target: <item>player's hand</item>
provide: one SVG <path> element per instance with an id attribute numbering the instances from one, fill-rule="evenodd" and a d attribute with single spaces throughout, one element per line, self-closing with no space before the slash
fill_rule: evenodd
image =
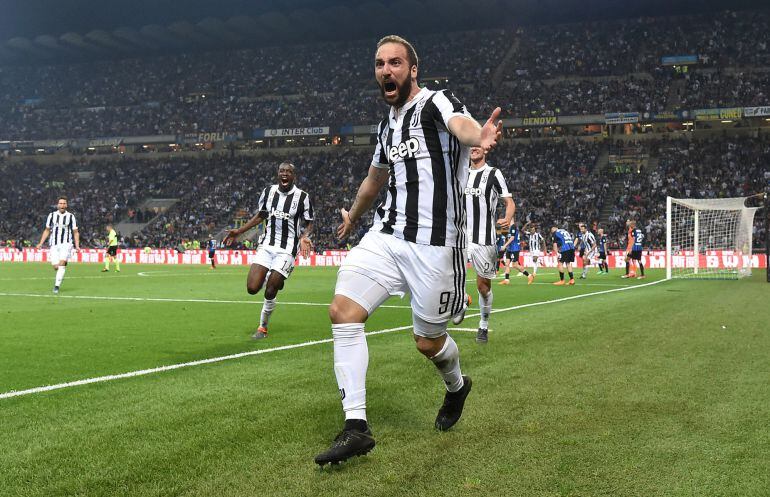
<path id="1" fill-rule="evenodd" d="M 352 231 L 354 224 L 351 220 L 349 212 L 345 209 L 341 207 L 340 212 L 342 219 L 342 223 L 338 226 L 337 231 L 337 236 L 339 240 L 344 240 L 349 236 Z"/>
<path id="2" fill-rule="evenodd" d="M 42 247 L 42 243 L 40 243 L 36 245 L 36 249 L 41 249 Z"/>
<path id="3" fill-rule="evenodd" d="M 304 258 L 308 258 L 313 247 L 312 241 L 308 237 L 302 236 L 300 239 L 300 255 Z"/>
<path id="4" fill-rule="evenodd" d="M 233 230 L 228 230 L 227 234 L 224 238 L 222 243 L 226 246 L 230 246 L 236 239 L 241 233 L 240 233 L 238 229 L 231 229 Z"/>
<path id="5" fill-rule="evenodd" d="M 501 107 L 496 107 L 489 118 L 482 127 L 481 132 L 481 138 L 479 146 L 486 152 L 489 152 L 492 148 L 496 146 L 502 135 L 502 120 L 498 120 L 501 111 Z"/>
<path id="6" fill-rule="evenodd" d="M 512 223 L 504 218 L 501 218 L 496 221 L 496 222 L 501 228 L 508 229 L 510 226 L 511 224 Z"/>

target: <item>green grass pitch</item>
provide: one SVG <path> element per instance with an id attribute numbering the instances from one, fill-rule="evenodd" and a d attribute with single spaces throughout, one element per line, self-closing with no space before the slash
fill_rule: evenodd
<path id="1" fill-rule="evenodd" d="M 646 281 L 620 279 L 620 271 L 579 281 L 575 287 L 554 287 L 555 273 L 544 269 L 531 287 L 524 278 L 513 278 L 510 287 L 494 286 L 494 309 L 487 346 L 476 345 L 473 331 L 452 331 L 460 348 L 463 371 L 475 382 L 461 422 L 446 434 L 431 428 L 444 391 L 433 366 L 415 350 L 409 329 L 369 336 L 368 415 L 378 445 L 369 455 L 320 472 L 312 457 L 327 447 L 342 425 L 342 413 L 332 366 L 332 344 L 325 342 L 138 376 L 0 399 L 0 496 L 592 496 L 752 496 L 768 495 L 770 448 L 770 353 L 770 288 L 761 272 L 743 281 L 671 281 L 622 291 L 661 279 L 663 273 L 652 271 Z M 331 338 L 326 306 L 334 293 L 334 268 L 297 268 L 279 296 L 267 341 L 251 341 L 263 299 L 245 294 L 245 267 L 148 266 L 124 265 L 122 273 L 101 273 L 98 265 L 70 264 L 60 296 L 51 295 L 54 273 L 46 264 L 0 264 L 0 394 Z M 404 327 L 411 323 L 407 300 L 392 299 L 368 320 L 367 332 Z M 476 329 L 479 317 L 468 317 L 461 327 Z M 478 299 L 470 277 L 468 291 Z"/>

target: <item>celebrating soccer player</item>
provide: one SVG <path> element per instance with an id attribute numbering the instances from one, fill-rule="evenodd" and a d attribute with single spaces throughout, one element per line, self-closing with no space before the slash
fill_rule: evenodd
<path id="1" fill-rule="evenodd" d="M 258 212 L 245 224 L 237 229 L 230 230 L 223 241 L 225 245 L 231 244 L 238 236 L 261 223 L 267 221 L 256 256 L 257 263 L 251 265 L 247 280 L 247 292 L 252 295 L 257 294 L 266 283 L 259 327 L 251 338 L 258 339 L 267 338 L 269 319 L 276 306 L 276 297 L 293 270 L 296 256 L 298 252 L 304 257 L 308 257 L 312 244 L 310 239 L 313 223 L 313 208 L 308 194 L 295 186 L 295 168 L 293 164 L 285 162 L 278 167 L 278 183 L 265 188 L 262 192 L 258 204 Z M 299 222 L 302 218 L 305 223 L 303 232 L 299 233 Z"/>
<path id="2" fill-rule="evenodd" d="M 628 228 L 627 238 L 626 261 L 626 272 L 620 278 L 632 278 L 636 276 L 635 271 L 631 268 L 632 264 L 638 266 L 640 273 L 637 279 L 645 279 L 644 269 L 644 265 L 642 261 L 642 255 L 644 235 L 641 229 L 637 228 L 635 220 L 628 220 L 626 224 Z"/>
<path id="3" fill-rule="evenodd" d="M 554 252 L 558 253 L 558 268 L 560 280 L 554 283 L 554 285 L 565 285 L 564 276 L 565 265 L 569 275 L 569 280 L 567 284 L 571 285 L 575 284 L 573 272 L 573 265 L 575 254 L 575 249 L 572 235 L 567 230 L 554 227 L 550 228 L 553 239 L 553 248 Z"/>
<path id="4" fill-rule="evenodd" d="M 120 273 L 120 262 L 117 257 L 118 241 L 117 233 L 111 224 L 109 224 L 105 227 L 108 233 L 108 239 L 105 257 L 105 265 L 101 272 L 108 272 L 111 262 L 115 262 L 115 271 Z"/>
<path id="5" fill-rule="evenodd" d="M 36 247 L 40 249 L 47 237 L 49 242 L 49 261 L 56 272 L 53 293 L 58 294 L 64 277 L 68 261 L 71 256 L 74 242 L 74 250 L 79 251 L 80 237 L 76 220 L 73 214 L 67 211 L 68 205 L 68 199 L 63 196 L 58 198 L 57 205 L 57 210 L 48 215 L 44 231 L 39 242 Z"/>
<path id="6" fill-rule="evenodd" d="M 447 322 L 464 312 L 467 301 L 465 290 L 465 207 L 463 193 L 468 177 L 469 146 L 479 147 L 486 152 L 495 145 L 501 134 L 500 108 L 496 108 L 482 128 L 472 117 L 463 104 L 448 91 L 431 91 L 418 85 L 418 57 L 412 45 L 400 36 L 387 36 L 379 41 L 375 57 L 375 75 L 383 98 L 391 106 L 388 115 L 378 126 L 376 147 L 371 165 L 350 210 L 341 209 L 342 222 L 337 233 L 341 240 L 346 238 L 374 201 L 383 187 L 388 186 L 385 201 L 377 208 L 373 226 L 346 258 L 338 273 L 335 295 L 329 310 L 334 342 L 334 367 L 346 420 L 342 431 L 328 449 L 314 458 L 317 464 L 337 463 L 368 452 L 376 445 L 367 422 L 365 381 L 368 364 L 368 350 L 363 326 L 371 313 L 392 295 L 411 293 L 414 338 L 418 350 L 434 363 L 447 390 L 435 421 L 437 430 L 448 430 L 460 419 L 466 398 L 471 389 L 471 379 L 461 373 L 458 347 L 447 331 Z"/>

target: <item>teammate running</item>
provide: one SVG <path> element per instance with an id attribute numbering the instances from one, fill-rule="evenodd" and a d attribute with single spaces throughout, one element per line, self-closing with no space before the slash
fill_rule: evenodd
<path id="1" fill-rule="evenodd" d="M 488 321 L 492 310 L 493 296 L 491 281 L 496 275 L 498 267 L 497 262 L 497 252 L 492 235 L 495 229 L 498 199 L 502 199 L 505 205 L 505 215 L 496 222 L 503 229 L 513 229 L 512 234 L 506 243 L 510 243 L 511 236 L 518 236 L 518 230 L 511 224 L 515 211 L 515 206 L 501 171 L 486 163 L 486 154 L 480 147 L 471 147 L 470 151 L 471 165 L 465 195 L 468 220 L 468 235 L 469 239 L 468 256 L 477 275 L 476 280 L 479 297 L 480 319 L 476 342 L 484 343 L 488 342 Z"/>
<path id="2" fill-rule="evenodd" d="M 67 197 L 62 196 L 57 199 L 57 210 L 48 215 L 44 231 L 39 242 L 36 247 L 40 249 L 47 237 L 49 245 L 49 261 L 56 272 L 53 293 L 58 294 L 65 274 L 68 261 L 72 254 L 74 241 L 74 251 L 79 251 L 80 239 L 77 223 L 73 214 L 67 211 L 68 201 Z"/>
<path id="3" fill-rule="evenodd" d="M 569 277 L 568 285 L 574 285 L 573 264 L 575 256 L 575 249 L 572 235 L 566 230 L 552 226 L 551 231 L 553 239 L 553 251 L 558 254 L 558 268 L 560 280 L 554 283 L 554 285 L 565 285 L 564 276 L 564 269 L 566 265 Z"/>
<path id="4" fill-rule="evenodd" d="M 277 294 L 284 286 L 286 280 L 293 271 L 295 259 L 298 252 L 304 257 L 308 257 L 312 244 L 310 238 L 313 226 L 313 208 L 308 194 L 295 186 L 295 166 L 285 161 L 278 166 L 278 183 L 265 188 L 262 192 L 258 204 L 258 212 L 252 219 L 238 229 L 229 230 L 222 243 L 229 245 L 241 234 L 263 222 L 267 221 L 256 256 L 257 263 L 251 264 L 247 279 L 247 292 L 252 295 L 257 294 L 266 284 L 259 326 L 252 339 L 267 339 L 269 319 L 275 308 Z M 304 229 L 300 234 L 299 223 L 302 218 L 305 224 Z"/>
<path id="5" fill-rule="evenodd" d="M 334 342 L 334 367 L 346 420 L 344 427 L 328 449 L 314 458 L 317 464 L 337 463 L 369 452 L 376 444 L 367 422 L 365 381 L 368 362 L 368 351 L 364 329 L 365 320 L 390 296 L 411 293 L 414 338 L 418 351 L 435 364 L 447 392 L 434 424 L 437 430 L 448 430 L 459 420 L 472 385 L 471 378 L 461 374 L 458 346 L 447 332 L 449 319 L 462 314 L 467 301 L 465 291 L 465 261 L 466 231 L 464 190 L 468 176 L 469 146 L 479 147 L 486 152 L 500 139 L 502 128 L 499 106 L 482 127 L 472 118 L 463 104 L 449 91 L 431 91 L 418 85 L 418 57 L 412 45 L 401 37 L 387 36 L 379 41 L 375 57 L 375 75 L 383 98 L 391 106 L 388 116 L 378 125 L 376 149 L 367 177 L 363 180 L 350 211 L 341 208 L 342 222 L 336 234 L 344 240 L 387 184 L 387 195 L 376 211 L 374 224 L 358 245 L 351 250 L 338 273 L 335 295 L 329 310 Z"/>

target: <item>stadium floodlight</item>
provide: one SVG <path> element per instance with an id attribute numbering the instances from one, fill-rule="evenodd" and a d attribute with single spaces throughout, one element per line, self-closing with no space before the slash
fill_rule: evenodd
<path id="1" fill-rule="evenodd" d="M 746 207 L 747 197 L 710 199 L 680 199 L 667 197 L 666 268 L 668 278 L 723 279 L 735 279 L 750 276 L 753 263 L 752 242 L 754 216 L 759 207 Z"/>

